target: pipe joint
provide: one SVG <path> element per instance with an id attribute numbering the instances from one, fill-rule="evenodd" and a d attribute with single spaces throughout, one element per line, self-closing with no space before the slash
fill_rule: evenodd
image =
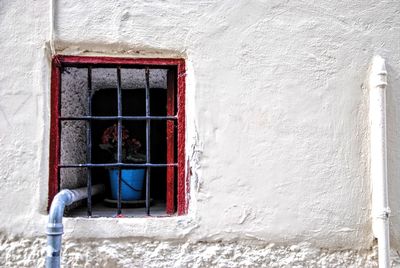
<path id="1" fill-rule="evenodd" d="M 61 223 L 57 223 L 51 224 L 49 223 L 47 227 L 46 234 L 52 236 L 62 235 L 64 233 L 63 230 L 63 225 Z"/>
<path id="2" fill-rule="evenodd" d="M 387 85 L 387 73 L 385 64 L 385 60 L 381 57 L 376 55 L 373 59 L 373 63 L 370 70 L 369 85 L 372 88 L 380 88 L 385 89 Z"/>
<path id="3" fill-rule="evenodd" d="M 376 213 L 375 218 L 378 219 L 384 220 L 388 220 L 391 215 L 391 211 L 389 207 L 386 208 L 382 210 L 378 213 Z"/>

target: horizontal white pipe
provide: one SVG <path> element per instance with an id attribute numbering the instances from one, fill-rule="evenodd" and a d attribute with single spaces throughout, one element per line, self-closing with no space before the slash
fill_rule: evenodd
<path id="1" fill-rule="evenodd" d="M 368 85 L 369 85 L 370 109 L 369 113 L 370 121 L 370 156 L 372 196 L 372 223 L 373 233 L 378 241 L 378 246 L 379 268 L 387 268 L 390 264 L 389 251 L 390 253 L 389 230 L 389 217 L 390 211 L 388 201 L 387 170 L 387 148 L 386 125 L 386 97 L 387 75 L 385 64 L 385 60 L 379 56 L 374 56 L 370 69 Z"/>

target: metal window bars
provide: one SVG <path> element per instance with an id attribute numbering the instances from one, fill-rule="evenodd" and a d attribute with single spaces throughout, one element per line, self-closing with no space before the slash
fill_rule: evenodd
<path id="1" fill-rule="evenodd" d="M 117 216 L 122 215 L 121 184 L 121 168 L 133 168 L 142 167 L 146 169 L 145 176 L 145 211 L 148 216 L 150 215 L 150 191 L 151 169 L 159 167 L 171 168 L 178 167 L 178 162 L 161 164 L 159 163 L 151 163 L 150 147 L 151 121 L 156 120 L 161 120 L 169 122 L 173 121 L 177 121 L 178 117 L 169 107 L 168 115 L 164 116 L 152 116 L 150 112 L 150 66 L 144 66 L 145 72 L 145 116 L 124 116 L 122 112 L 122 102 L 121 69 L 121 65 L 111 66 L 116 69 L 117 79 L 116 83 L 117 95 L 117 116 L 92 116 L 92 98 L 93 94 L 92 85 L 92 70 L 93 66 L 89 64 L 83 66 L 80 64 L 76 67 L 83 68 L 87 68 L 87 96 L 88 116 L 60 116 L 61 96 L 59 92 L 58 109 L 59 118 L 58 134 L 61 139 L 61 121 L 86 121 L 86 163 L 62 164 L 57 164 L 58 184 L 58 189 L 60 189 L 60 169 L 65 168 L 87 168 L 87 187 L 88 191 L 87 204 L 87 216 L 92 218 L 92 168 L 104 167 L 105 168 L 118 168 L 118 174 L 117 211 Z M 116 120 L 118 123 L 117 131 L 118 135 L 117 152 L 117 163 L 92 163 L 92 122 L 96 120 Z M 137 163 L 123 163 L 122 150 L 122 120 L 133 121 L 146 121 L 146 162 L 141 164 Z M 59 83 L 59 90 L 61 93 L 61 83 Z M 75 67 L 72 63 L 67 66 Z M 172 125 L 167 123 L 167 128 Z M 174 115 L 169 115 L 172 111 Z M 167 105 L 172 106 L 169 102 Z M 61 76 L 61 72 L 58 74 Z"/>

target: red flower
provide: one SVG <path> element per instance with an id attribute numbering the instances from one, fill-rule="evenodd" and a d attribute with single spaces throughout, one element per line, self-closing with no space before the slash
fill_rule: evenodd
<path id="1" fill-rule="evenodd" d="M 116 144 L 118 140 L 118 126 L 119 125 L 115 124 L 114 125 L 106 129 L 103 134 L 101 139 L 103 144 Z M 129 138 L 129 133 L 127 129 L 123 126 L 122 127 L 122 143 L 124 144 Z"/>
<path id="2" fill-rule="evenodd" d="M 123 161 L 129 161 L 135 163 L 141 163 L 146 160 L 146 156 L 140 153 L 139 151 L 141 147 L 141 143 L 135 138 L 131 138 L 128 130 L 122 125 L 122 134 L 121 132 L 122 140 L 122 153 Z M 101 149 L 108 151 L 114 159 L 117 162 L 118 142 L 118 125 L 114 124 L 106 129 L 103 133 L 101 140 L 102 144 L 99 145 Z"/>

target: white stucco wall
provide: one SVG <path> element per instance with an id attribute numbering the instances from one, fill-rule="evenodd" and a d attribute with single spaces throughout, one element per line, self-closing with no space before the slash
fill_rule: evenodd
<path id="1" fill-rule="evenodd" d="M 227 243 L 242 240 L 252 243 L 276 243 L 284 245 L 303 243 L 315 248 L 367 250 L 372 247 L 370 212 L 368 152 L 368 102 L 364 79 L 371 57 L 377 53 L 386 58 L 389 74 L 388 103 L 389 177 L 390 188 L 392 245 L 400 248 L 400 208 L 397 191 L 400 187 L 400 111 L 397 107 L 400 102 L 400 25 L 398 1 L 355 1 L 338 2 L 266 1 L 188 1 L 182 2 L 157 1 L 57 1 L 55 15 L 55 43 L 57 54 L 110 55 L 129 57 L 184 57 L 187 63 L 187 154 L 192 170 L 189 215 L 158 219 L 66 219 L 65 241 L 114 239 L 121 237 L 133 241 L 140 239 L 161 241 Z M 0 200 L 0 230 L 4 237 L 25 237 L 31 241 L 44 236 L 46 218 L 48 170 L 50 53 L 46 44 L 49 40 L 49 3 L 41 1 L 0 2 L 1 54 L 0 77 Z"/>

